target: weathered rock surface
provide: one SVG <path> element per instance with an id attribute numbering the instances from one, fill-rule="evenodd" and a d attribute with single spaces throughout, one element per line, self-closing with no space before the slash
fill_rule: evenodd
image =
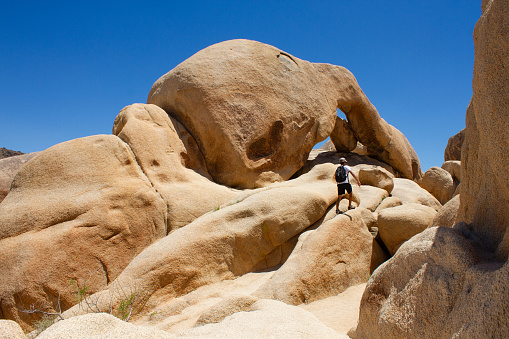
<path id="1" fill-rule="evenodd" d="M 413 203 L 420 204 L 431 207 L 438 211 L 442 206 L 438 200 L 430 193 L 426 190 L 421 187 L 416 183 L 410 180 L 401 178 L 393 178 L 394 187 L 391 193 L 392 196 L 400 199 L 403 204 Z"/>
<path id="2" fill-rule="evenodd" d="M 425 173 L 420 184 L 421 187 L 425 189 L 433 195 L 442 205 L 446 203 L 451 199 L 454 193 L 456 186 L 452 177 L 450 173 L 444 169 L 437 167 L 430 167 Z"/>
<path id="3" fill-rule="evenodd" d="M 449 138 L 448 143 L 445 149 L 444 154 L 444 161 L 454 160 L 461 161 L 461 151 L 462 147 L 465 137 L 465 129 L 463 129 L 455 135 Z"/>
<path id="4" fill-rule="evenodd" d="M 35 152 L 21 155 L 17 155 L 4 158 L 0 159 L 0 203 L 3 200 L 10 190 L 11 184 L 14 177 L 20 167 L 31 159 L 39 153 Z"/>
<path id="5" fill-rule="evenodd" d="M 366 185 L 362 185 L 359 187 L 355 187 L 355 193 L 359 196 L 360 204 L 358 204 L 359 207 L 367 209 L 372 212 L 375 211 L 380 204 L 384 199 L 388 197 L 388 194 L 386 190 L 377 187 Z"/>
<path id="6" fill-rule="evenodd" d="M 378 166 L 363 166 L 359 171 L 358 175 L 359 179 L 363 185 L 369 185 L 380 188 L 386 190 L 388 194 L 391 194 L 394 184 L 393 180 L 394 176 L 388 171 Z"/>
<path id="7" fill-rule="evenodd" d="M 339 152 L 351 152 L 356 148 L 357 144 L 357 140 L 353 132 L 348 125 L 348 122 L 344 120 L 339 117 L 336 117 L 336 121 L 332 132 L 330 136 L 330 139 L 333 144 L 336 151 Z"/>
<path id="8" fill-rule="evenodd" d="M 509 52 L 507 48 L 509 37 L 506 33 L 509 29 L 509 3 L 504 0 L 483 1 L 484 11 L 474 30 L 475 53 L 472 101 L 467 111 L 465 139 L 462 152 L 462 188 L 460 212 L 460 220 L 468 223 L 479 237 L 483 239 L 484 245 L 497 251 L 500 259 L 507 260 L 509 253 L 509 189 L 509 171 L 507 170 L 509 162 L 509 108 L 509 66 Z"/>
<path id="9" fill-rule="evenodd" d="M 328 137 L 334 128 L 337 107 L 342 109 L 358 139 L 370 149 L 377 157 L 390 164 L 405 177 L 415 179 L 421 178 L 420 164 L 417 155 L 403 134 L 383 120 L 359 87 L 353 75 L 343 67 L 326 64 L 315 64 L 299 59 L 271 46 L 248 40 L 231 40 L 210 46 L 187 59 L 157 81 L 152 87 L 147 102 L 161 107 L 185 126 L 197 142 L 205 158 L 208 169 L 215 181 L 222 184 L 250 188 L 288 179 L 303 165 L 313 146 Z"/>
<path id="10" fill-rule="evenodd" d="M 302 166 L 313 146 L 331 134 L 336 118 L 336 107 L 330 105 L 323 93 L 322 77 L 311 63 L 294 57 L 274 47 L 253 41 L 243 40 L 232 40 L 210 46 L 187 59 L 161 78 L 153 86 L 147 101 L 161 107 L 185 126 L 196 140 L 206 160 L 208 168 L 215 181 L 229 186 L 260 187 L 278 181 L 287 179 Z"/>
<path id="11" fill-rule="evenodd" d="M 352 152 L 360 155 L 368 155 L 367 147 L 362 144 L 359 142 L 357 142 L 357 146 L 356 147 Z"/>
<path id="12" fill-rule="evenodd" d="M 50 327 L 40 334 L 37 338 L 44 339 L 62 339 L 60 338 L 77 339 L 97 338 L 106 339 L 131 338 L 152 339 L 165 339 L 176 338 L 175 335 L 159 330 L 137 326 L 121 320 L 107 313 L 93 313 L 70 318 L 59 322 Z"/>
<path id="13" fill-rule="evenodd" d="M 321 321 L 326 325 L 331 328 L 342 334 L 346 334 L 352 327 L 356 325 L 358 318 L 360 300 L 366 285 L 365 283 L 350 287 L 341 294 L 313 302 L 312 303 L 299 305 L 302 308 L 312 313 Z"/>
<path id="14" fill-rule="evenodd" d="M 509 162 L 509 118 L 507 114 L 509 103 L 508 49 L 509 37 L 506 33 L 509 28 L 509 2 L 505 0 L 484 0 L 482 4 L 483 13 L 474 30 L 475 54 L 473 88 L 473 98 L 467 110 L 465 137 L 461 157 L 461 193 L 458 221 L 453 228 L 433 227 L 417 235 L 401 246 L 395 256 L 377 269 L 368 283 L 361 305 L 359 324 L 355 333 L 355 338 L 505 338 L 509 332 L 509 299 L 507 295 L 509 291 L 509 237 L 508 233 L 509 173 L 506 169 Z"/>
<path id="15" fill-rule="evenodd" d="M 458 231 L 449 228 L 433 227 L 418 235 L 403 245 L 395 256 L 374 273 L 368 284 L 361 303 L 360 319 L 355 338 L 400 338 L 419 337 L 502 338 L 506 336 L 509 330 L 509 321 L 505 315 L 509 307 L 509 300 L 506 296 L 509 291 L 509 263 L 485 262 L 480 261 L 473 247 Z"/>
<path id="16" fill-rule="evenodd" d="M 263 272 L 251 272 L 235 278 L 220 281 L 216 283 L 205 285 L 191 292 L 176 298 L 171 298 L 158 303 L 138 314 L 133 314 L 130 321 L 134 324 L 167 331 L 173 333 L 178 333 L 202 325 L 219 322 L 231 314 L 242 311 L 248 311 L 253 303 L 259 299 L 250 295 L 255 291 L 271 277 L 275 271 L 267 270 Z"/>
<path id="17" fill-rule="evenodd" d="M 295 176 L 298 176 L 306 173 L 314 167 L 321 164 L 331 163 L 339 167 L 339 158 L 344 157 L 348 162 L 347 164 L 351 167 L 355 174 L 358 175 L 361 168 L 369 169 L 375 166 L 385 169 L 392 175 L 394 176 L 396 172 L 390 165 L 370 157 L 364 155 L 360 155 L 352 153 L 339 153 L 331 151 L 327 152 L 320 152 L 316 154 L 316 156 L 306 162 L 304 166 L 297 172 Z M 355 180 L 350 176 L 351 182 L 355 182 Z"/>
<path id="18" fill-rule="evenodd" d="M 399 206 L 403 204 L 400 198 L 392 196 L 384 199 L 377 208 L 376 207 L 375 213 L 378 213 L 384 209 L 394 207 Z"/>
<path id="19" fill-rule="evenodd" d="M 64 310 L 75 303 L 75 292 L 69 282 L 73 279 L 88 286 L 90 292 L 96 291 L 115 279 L 128 264 L 145 246 L 166 235 L 166 205 L 138 166 L 132 153 L 125 143 L 115 136 L 102 135 L 77 139 L 56 145 L 40 153 L 17 172 L 10 192 L 0 205 L 0 265 L 2 272 L 0 276 L 0 298 L 3 317 L 17 321 L 26 330 L 35 319 L 17 309 L 29 308 L 32 304 L 44 310 L 56 309 L 59 297 Z"/>
<path id="20" fill-rule="evenodd" d="M 8 320 L 0 319 L 0 339 L 26 339 L 26 337 L 21 327 L 15 322 L 11 320 Z"/>
<path id="21" fill-rule="evenodd" d="M 455 190 L 453 197 L 454 196 L 459 195 L 461 192 L 461 183 L 459 183 Z"/>
<path id="22" fill-rule="evenodd" d="M 460 202 L 460 195 L 456 195 L 444 205 L 442 207 L 438 212 L 435 217 L 431 225 L 432 226 L 453 227 L 456 223 L 457 216 L 459 208 Z"/>
<path id="23" fill-rule="evenodd" d="M 282 267 L 278 269 L 270 279 L 253 294 L 260 298 L 276 299 L 292 305 L 310 302 L 341 293 L 349 287 L 366 281 L 369 274 L 373 238 L 369 232 L 363 220 L 361 211 L 356 209 L 337 216 L 323 224 L 316 230 L 308 233 L 301 237 L 295 249 Z"/>
<path id="24" fill-rule="evenodd" d="M 233 198 L 237 194 L 229 188 L 214 183 L 191 168 L 197 168 L 202 161 L 196 160 L 192 162 L 193 152 L 188 151 L 179 136 L 173 122 L 162 109 L 154 105 L 134 104 L 123 109 L 116 118 L 112 132 L 126 142 L 134 152 L 137 161 L 143 171 L 167 204 L 168 232 L 175 230 L 188 224 L 198 217 L 214 209 Z"/>
<path id="25" fill-rule="evenodd" d="M 460 313 L 461 309 L 456 309 L 455 304 L 461 294 L 467 295 L 468 286 L 483 285 L 483 282 L 463 281 L 468 277 L 467 270 L 478 262 L 474 249 L 460 233 L 452 229 L 434 227 L 423 232 L 401 246 L 397 254 L 374 272 L 368 283 L 361 302 L 360 316 L 355 338 L 414 338 L 453 337 L 444 335 L 451 326 L 450 322 L 452 313 Z M 467 314 L 470 322 L 477 314 L 482 319 L 481 313 L 485 311 L 481 308 L 474 313 Z"/>
<path id="26" fill-rule="evenodd" d="M 95 296 L 101 309 L 110 309 L 112 302 L 114 307 L 120 302 L 119 291 L 134 286 L 143 291 L 149 299 L 145 307 L 186 294 L 201 286 L 236 277 L 251 271 L 253 267 L 275 248 L 316 222 L 336 199 L 337 195 L 336 187 L 332 178 L 335 168 L 331 163 L 316 167 L 308 173 L 296 179 L 273 185 L 245 198 L 237 203 L 204 215 L 185 227 L 177 230 L 148 247 L 127 266 L 117 280 Z M 76 311 L 77 307 L 70 311 Z"/>
<path id="27" fill-rule="evenodd" d="M 403 243 L 424 230 L 431 224 L 437 212 L 433 208 L 418 204 L 413 203 L 384 209 L 378 213 L 378 228 L 381 238 L 392 256 Z"/>
<path id="28" fill-rule="evenodd" d="M 442 164 L 441 168 L 445 170 L 450 173 L 453 179 L 454 180 L 458 183 L 462 182 L 461 181 L 461 161 L 449 160 L 451 161 L 446 161 Z"/>
<path id="29" fill-rule="evenodd" d="M 167 339 L 174 338 L 236 338 L 240 337 L 257 338 L 267 338 L 271 337 L 284 338 L 309 338 L 317 336 L 323 338 L 348 338 L 348 336 L 339 334 L 322 323 L 308 311 L 273 300 L 260 300 L 255 303 L 245 312 L 235 313 L 217 324 L 209 324 L 175 334 L 163 331 L 131 324 L 120 320 L 111 315 L 104 313 L 82 315 L 58 322 L 42 333 L 38 338 L 45 339 L 70 338 L 68 339 L 95 338 L 113 339 L 120 338 Z"/>
<path id="30" fill-rule="evenodd" d="M 181 337 L 228 338 L 239 338 L 241 337 L 262 338 L 339 338 L 347 339 L 348 336 L 339 334 L 330 328 L 326 326 L 309 312 L 301 308 L 273 300 L 259 300 L 253 304 L 248 312 L 242 312 L 236 313 L 226 318 L 222 322 L 215 324 L 210 324 L 180 333 Z"/>

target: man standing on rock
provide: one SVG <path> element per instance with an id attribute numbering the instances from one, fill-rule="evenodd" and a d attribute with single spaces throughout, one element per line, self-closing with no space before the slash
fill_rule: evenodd
<path id="1" fill-rule="evenodd" d="M 345 194 L 345 189 L 347 193 L 348 191 L 348 196 L 349 200 L 348 209 L 349 210 L 353 208 L 351 205 L 353 196 L 352 187 L 350 183 L 348 174 L 351 173 L 353 177 L 357 180 L 359 187 L 361 186 L 360 180 L 356 176 L 348 165 L 346 165 L 347 161 L 345 158 L 341 157 L 339 160 L 340 166 L 336 170 L 335 174 L 335 178 L 337 183 L 338 193 L 338 198 L 336 204 L 336 214 L 340 214 L 339 207 L 340 200 L 341 200 Z"/>

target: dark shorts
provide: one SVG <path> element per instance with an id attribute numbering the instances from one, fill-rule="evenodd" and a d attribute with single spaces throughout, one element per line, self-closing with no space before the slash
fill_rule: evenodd
<path id="1" fill-rule="evenodd" d="M 352 191 L 352 187 L 350 183 L 338 183 L 337 185 L 338 191 L 338 195 L 342 195 L 345 194 L 345 190 L 349 193 L 353 192 Z"/>

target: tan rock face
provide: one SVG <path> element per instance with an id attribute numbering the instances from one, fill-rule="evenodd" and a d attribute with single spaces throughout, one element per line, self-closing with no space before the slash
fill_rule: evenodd
<path id="1" fill-rule="evenodd" d="M 460 195 L 456 195 L 444 205 L 442 207 L 438 212 L 433 221 L 431 225 L 432 226 L 453 227 L 456 223 L 457 216 L 459 208 L 460 202 Z"/>
<path id="2" fill-rule="evenodd" d="M 453 196 L 456 186 L 450 173 L 444 169 L 437 167 L 432 167 L 426 171 L 421 181 L 420 186 L 432 194 L 442 205 L 448 202 Z"/>
<path id="3" fill-rule="evenodd" d="M 378 227 L 379 233 L 384 243 L 391 254 L 393 256 L 401 245 L 415 235 L 426 229 L 432 222 L 437 212 L 433 208 L 418 204 L 405 204 L 400 206 L 384 209 L 378 213 Z"/>
<path id="4" fill-rule="evenodd" d="M 376 209 L 375 212 L 378 213 L 384 209 L 394 207 L 399 206 L 403 204 L 400 198 L 392 196 L 392 197 L 385 198 Z"/>
<path id="5" fill-rule="evenodd" d="M 380 188 L 367 185 L 362 185 L 359 187 L 355 187 L 354 192 L 358 197 L 359 202 L 358 205 L 360 207 L 365 208 L 372 212 L 375 211 L 380 204 L 384 199 L 388 197 L 388 194 L 386 190 Z"/>
<path id="6" fill-rule="evenodd" d="M 348 125 L 348 122 L 336 116 L 336 120 L 334 128 L 330 136 L 332 142 L 337 152 L 350 152 L 354 150 L 357 146 L 357 140 L 353 132 Z"/>
<path id="7" fill-rule="evenodd" d="M 345 112 L 350 126 L 359 140 L 371 149 L 373 154 L 390 164 L 407 178 L 418 179 L 421 175 L 418 157 L 406 138 L 396 129 L 384 121 L 359 87 L 353 75 L 343 67 L 324 64 L 315 64 L 299 59 L 271 46 L 249 40 L 232 40 L 213 45 L 195 54 L 158 80 L 152 87 L 147 102 L 161 107 L 185 126 L 195 139 L 206 160 L 208 169 L 215 181 L 226 185 L 250 188 L 264 186 L 275 181 L 286 180 L 302 166 L 313 146 L 331 134 L 336 120 L 336 111 L 339 107 Z"/>
<path id="8" fill-rule="evenodd" d="M 315 337 L 320 338 L 343 339 L 348 339 L 347 335 L 341 335 L 318 320 L 309 312 L 299 307 L 291 306 L 281 302 L 273 300 L 259 300 L 250 307 L 249 311 L 236 313 L 217 324 L 210 324 L 192 329 L 179 334 L 183 337 L 194 338 L 268 338 L 272 337 L 283 338 L 308 338 Z"/>
<path id="9" fill-rule="evenodd" d="M 471 322 L 480 323 L 488 317 L 481 314 L 487 309 L 482 307 L 467 313 L 461 308 L 455 306 L 458 301 L 464 298 L 471 299 L 468 295 L 472 288 L 477 289 L 486 284 L 482 280 L 477 281 L 468 276 L 467 270 L 478 262 L 472 245 L 456 231 L 449 228 L 438 228 L 434 227 L 423 232 L 401 246 L 396 255 L 376 270 L 368 282 L 361 302 L 359 322 L 354 338 L 452 338 L 455 334 L 461 337 L 475 337 L 492 338 L 497 336 L 472 335 Z M 469 326 L 451 325 L 452 315 L 461 315 Z M 492 334 L 504 332 L 494 326 L 485 330 Z M 489 313 L 502 305 L 488 305 Z M 507 320 L 502 320 L 501 324 L 507 324 Z M 469 282 L 463 282 L 466 277 Z M 508 326 L 502 326 L 506 330 Z"/>
<path id="10" fill-rule="evenodd" d="M 215 181 L 229 186 L 260 187 L 273 182 L 287 179 L 302 166 L 313 146 L 327 137 L 333 129 L 336 115 L 336 107 L 329 104 L 322 91 L 321 77 L 311 63 L 294 57 L 271 46 L 249 40 L 232 40 L 213 45 L 195 54 L 158 80 L 151 89 L 148 101 L 161 107 L 183 124 L 195 138 L 206 159 L 208 168 Z"/>
<path id="11" fill-rule="evenodd" d="M 337 99 L 337 107 L 345 114 L 350 128 L 359 142 L 366 146 L 367 154 L 387 163 L 400 173 L 402 177 L 418 181 L 422 175 L 419 158 L 406 138 L 401 132 L 381 118 L 376 109 L 359 87 L 353 75 L 344 68 L 328 64 L 315 64 L 315 68 L 325 75 L 328 84 L 325 88 L 327 95 Z"/>
<path id="12" fill-rule="evenodd" d="M 167 332 L 143 327 L 139 327 L 119 319 L 112 315 L 105 313 L 95 313 L 74 317 L 60 321 L 43 332 L 36 338 L 45 339 L 57 339 L 61 338 L 76 339 L 85 339 L 100 338 L 105 339 L 128 338 L 159 339 L 172 339 L 177 337 Z"/>
<path id="13" fill-rule="evenodd" d="M 3 339 L 26 339 L 26 337 L 23 331 L 19 325 L 15 322 L 11 320 L 8 320 L 0 319 L 0 338 Z"/>
<path id="14" fill-rule="evenodd" d="M 393 175 L 388 171 L 384 169 L 377 166 L 363 166 L 359 171 L 359 179 L 363 185 L 368 185 L 380 188 L 386 190 L 389 195 L 394 187 Z"/>
<path id="15" fill-rule="evenodd" d="M 162 109 L 154 105 L 134 104 L 123 109 L 115 120 L 113 132 L 128 144 L 136 155 L 136 159 L 143 171 L 167 204 L 168 222 L 168 232 L 186 225 L 198 217 L 218 207 L 235 196 L 235 192 L 223 186 L 216 184 L 189 167 L 205 170 L 199 166 L 203 162 L 198 159 L 193 162 L 194 152 L 189 152 L 177 133 L 174 123 Z"/>
<path id="16" fill-rule="evenodd" d="M 450 161 L 446 161 L 442 164 L 441 168 L 445 170 L 450 173 L 453 179 L 454 180 L 459 183 L 461 182 L 461 161 L 451 160 Z"/>
<path id="17" fill-rule="evenodd" d="M 8 157 L 6 158 L 0 159 L 0 202 L 3 200 L 10 190 L 11 184 L 14 177 L 20 167 L 31 159 L 39 153 L 37 152 Z"/>
<path id="18" fill-rule="evenodd" d="M 507 169 L 509 162 L 509 117 L 507 113 L 509 109 L 509 66 L 509 52 L 507 48 L 509 37 L 506 33 L 509 29 L 509 6 L 507 1 L 483 1 L 484 11 L 474 30 L 475 53 L 473 87 L 473 97 L 467 113 L 466 124 L 466 135 L 462 153 L 462 188 L 460 214 L 462 220 L 472 225 L 473 231 L 485 241 L 485 245 L 497 251 L 500 258 L 506 260 L 509 254 L 509 190 L 509 173 Z"/>
<path id="19" fill-rule="evenodd" d="M 460 338 L 505 338 L 509 332 L 509 321 L 507 315 L 509 311 L 509 262 L 508 207 L 509 199 L 507 165 L 509 161 L 509 118 L 507 114 L 509 103 L 509 84 L 508 51 L 509 37 L 506 33 L 509 29 L 509 2 L 500 0 L 484 0 L 482 4 L 483 13 L 474 30 L 475 54 L 473 88 L 473 98 L 467 110 L 465 138 L 462 148 L 461 161 L 461 194 L 458 220 L 467 221 L 455 224 L 453 229 L 442 227 L 432 227 L 403 244 L 395 256 L 376 271 L 369 282 L 361 303 L 359 325 L 356 332 L 356 338 L 409 338 L 413 337 Z"/>
<path id="20" fill-rule="evenodd" d="M 31 305 L 46 309 L 55 308 L 60 294 L 63 310 L 74 304 L 76 295 L 69 281 L 73 278 L 81 284 L 86 283 L 90 291 L 96 291 L 115 279 L 129 262 L 145 247 L 157 239 L 166 235 L 166 205 L 139 168 L 132 153 L 125 143 L 115 136 L 94 136 L 74 140 L 54 146 L 40 153 L 18 171 L 12 185 L 12 190 L 0 205 L 0 266 L 2 270 L 0 277 L 0 294 L 3 317 L 15 320 L 26 329 L 35 319 L 18 311 Z"/>
<path id="21" fill-rule="evenodd" d="M 308 173 L 298 178 L 262 189 L 234 204 L 202 216 L 183 228 L 178 229 L 150 246 L 137 256 L 114 282 L 95 296 L 101 300 L 100 307 L 109 310 L 111 301 L 118 306 L 120 299 L 116 297 L 118 290 L 125 289 L 134 284 L 150 297 L 145 307 L 152 307 L 164 301 L 189 293 L 201 286 L 248 273 L 276 247 L 284 243 L 320 219 L 331 204 L 336 200 L 337 192 L 332 178 L 335 168 L 333 164 L 325 164 L 316 167 Z M 74 307 L 69 313 L 78 308 Z"/>
<path id="22" fill-rule="evenodd" d="M 463 129 L 455 135 L 449 138 L 448 143 L 444 152 L 444 161 L 454 160 L 457 161 L 461 161 L 461 150 L 465 137 L 465 129 Z"/>
<path id="23" fill-rule="evenodd" d="M 431 207 L 437 211 L 442 207 L 442 206 L 438 200 L 426 190 L 421 187 L 416 183 L 410 180 L 406 179 L 398 178 L 394 178 L 394 187 L 392 191 L 392 196 L 400 199 L 403 204 L 414 203 L 420 204 Z"/>
<path id="24" fill-rule="evenodd" d="M 340 293 L 350 286 L 366 281 L 369 274 L 371 259 L 371 252 L 373 239 L 362 219 L 362 214 L 359 209 L 350 211 L 345 214 L 339 215 L 323 224 L 316 230 L 311 232 L 300 240 L 292 254 L 282 267 L 278 269 L 268 282 L 260 287 L 254 295 L 261 298 L 277 299 L 289 304 L 295 305 L 325 298 Z"/>

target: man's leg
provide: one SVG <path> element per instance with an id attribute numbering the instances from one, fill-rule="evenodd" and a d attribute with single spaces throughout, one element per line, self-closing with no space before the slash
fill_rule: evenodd
<path id="1" fill-rule="evenodd" d="M 349 200 L 348 209 L 351 209 L 351 205 L 353 197 L 353 192 L 350 192 L 348 196 Z"/>
<path id="2" fill-rule="evenodd" d="M 344 194 L 339 195 L 338 193 L 338 196 L 336 204 L 336 211 L 337 215 L 339 212 L 339 205 L 341 200 L 344 196 Z"/>

